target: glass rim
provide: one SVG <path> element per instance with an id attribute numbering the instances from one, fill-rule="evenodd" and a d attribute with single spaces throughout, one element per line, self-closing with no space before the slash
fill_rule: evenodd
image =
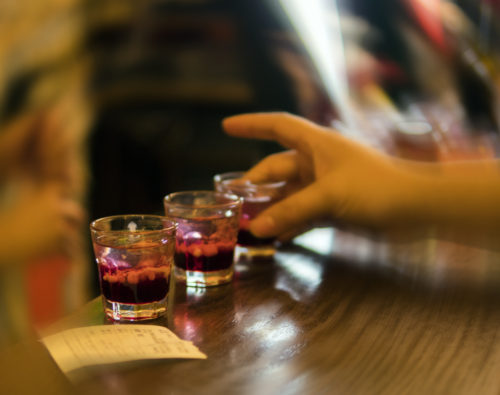
<path id="1" fill-rule="evenodd" d="M 242 204 L 243 200 L 242 198 L 234 194 L 215 191 L 209 190 L 193 190 L 189 191 L 184 191 L 174 192 L 169 194 L 165 196 L 163 200 L 165 205 L 178 208 L 220 208 L 237 206 Z M 206 204 L 186 204 L 182 203 L 172 202 L 171 199 L 177 196 L 192 194 L 199 194 L 197 193 L 206 194 L 221 196 L 230 199 L 230 201 L 218 203 Z"/>
<path id="2" fill-rule="evenodd" d="M 282 187 L 286 184 L 286 180 L 276 181 L 260 183 L 254 183 L 249 180 L 249 184 L 240 186 L 236 185 L 232 185 L 231 187 L 237 189 L 256 189 L 260 188 L 265 189 L 276 189 Z M 225 180 L 223 179 L 228 176 L 228 180 L 233 179 L 241 178 L 247 172 L 241 171 L 232 171 L 230 172 L 220 173 L 213 176 L 215 182 L 224 184 Z"/>
<path id="3" fill-rule="evenodd" d="M 124 219 L 128 217 L 133 218 L 143 218 L 160 219 L 169 224 L 161 229 L 149 230 L 139 230 L 143 234 L 150 234 L 173 231 L 176 231 L 178 227 L 177 223 L 169 217 L 163 215 L 145 214 L 122 214 L 124 215 L 117 214 L 119 215 L 114 215 L 102 217 L 91 221 L 90 226 L 91 231 L 99 232 L 114 233 L 122 233 L 126 232 L 128 233 L 133 232 L 127 229 L 117 230 L 112 230 L 99 228 L 97 224 L 104 221 L 109 222 L 115 219 Z"/>

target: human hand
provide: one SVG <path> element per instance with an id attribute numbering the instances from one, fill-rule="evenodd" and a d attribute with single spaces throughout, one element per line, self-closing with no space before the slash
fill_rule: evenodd
<path id="1" fill-rule="evenodd" d="M 414 186 L 411 173 L 406 171 L 404 166 L 398 166 L 396 160 L 360 143 L 351 140 L 341 135 L 334 130 L 321 127 L 302 118 L 283 113 L 261 113 L 239 115 L 227 118 L 223 122 L 223 127 L 228 134 L 236 137 L 253 138 L 276 141 L 291 150 L 269 156 L 248 171 L 246 177 L 256 183 L 268 181 L 286 180 L 291 190 L 288 196 L 261 213 L 252 223 L 250 229 L 256 236 L 263 237 L 278 236 L 303 227 L 313 221 L 327 216 L 337 223 L 380 229 L 405 224 L 404 217 L 400 214 L 407 211 L 407 206 Z"/>

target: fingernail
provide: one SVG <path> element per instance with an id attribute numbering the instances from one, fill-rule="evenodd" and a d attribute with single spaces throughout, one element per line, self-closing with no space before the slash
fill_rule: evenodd
<path id="1" fill-rule="evenodd" d="M 266 237 L 274 235 L 275 226 L 275 222 L 273 218 L 269 216 L 264 216 L 256 219 L 251 223 L 250 229 L 253 234 L 258 237 Z"/>

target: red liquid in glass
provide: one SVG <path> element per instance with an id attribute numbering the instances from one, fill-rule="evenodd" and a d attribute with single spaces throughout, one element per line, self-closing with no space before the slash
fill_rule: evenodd
<path id="1" fill-rule="evenodd" d="M 238 233 L 238 244 L 241 246 L 256 247 L 263 246 L 267 246 L 273 244 L 276 239 L 275 237 L 265 238 L 259 238 L 255 236 L 248 230 L 240 229 Z"/>
<path id="2" fill-rule="evenodd" d="M 236 243 L 236 238 L 237 230 L 239 225 L 238 216 L 234 215 L 229 215 L 226 212 L 210 217 L 197 217 L 186 219 L 178 219 L 178 226 L 176 242 L 175 266 L 186 271 L 207 272 L 212 272 L 230 269 L 234 261 L 234 251 Z"/>
<path id="3" fill-rule="evenodd" d="M 237 243 L 241 246 L 256 247 L 270 245 L 277 239 L 275 237 L 265 238 L 259 238 L 250 233 L 249 229 L 250 225 L 250 221 L 258 215 L 262 211 L 272 204 L 272 199 L 264 197 L 259 199 L 245 198 L 242 207 L 242 213 L 240 221 Z"/>
<path id="4" fill-rule="evenodd" d="M 163 300 L 169 294 L 171 262 L 167 259 L 167 250 L 172 247 L 156 243 L 144 243 L 123 247 L 110 247 L 104 244 L 95 243 L 94 247 L 99 267 L 100 281 L 102 294 L 107 300 L 120 303 L 133 304 L 149 303 Z"/>
<path id="5" fill-rule="evenodd" d="M 178 244 L 176 249 L 175 260 L 176 266 L 184 270 L 189 271 L 211 272 L 213 271 L 226 270 L 232 265 L 234 257 L 234 245 L 212 244 L 192 244 L 188 246 L 184 244 Z"/>

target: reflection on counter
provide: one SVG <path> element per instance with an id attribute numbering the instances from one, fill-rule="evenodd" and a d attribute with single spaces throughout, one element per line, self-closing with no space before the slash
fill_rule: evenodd
<path id="1" fill-rule="evenodd" d="M 317 288 L 321 283 L 323 279 L 323 268 L 321 264 L 305 254 L 279 252 L 276 257 L 276 264 L 285 270 L 281 272 L 276 278 L 274 288 L 285 292 L 294 300 L 298 302 L 308 300 L 311 295 L 314 294 Z"/>
<path id="2" fill-rule="evenodd" d="M 335 239 L 335 232 L 333 228 L 316 228 L 300 235 L 294 239 L 294 244 L 298 245 L 305 248 L 316 252 L 322 254 L 328 254 L 332 253 Z"/>
<path id="3" fill-rule="evenodd" d="M 401 237 L 397 240 L 386 237 L 361 235 L 332 228 L 318 228 L 310 231 L 296 238 L 293 242 L 307 251 L 324 256 L 331 256 L 348 265 L 369 270 L 374 267 L 382 268 L 384 273 L 407 279 L 429 286 L 441 286 L 458 285 L 472 287 L 483 287 L 487 290 L 500 286 L 500 250 L 483 246 L 468 245 L 442 239 L 432 235 L 422 238 Z M 321 266 L 315 267 L 314 260 L 296 254 L 293 260 L 287 256 L 285 270 L 293 275 L 295 279 L 300 278 L 301 284 L 311 286 L 321 280 Z M 285 278 L 278 278 L 276 284 L 280 289 L 287 290 Z M 304 295 L 295 295 L 294 299 L 300 300 Z M 278 265 L 280 261 L 278 253 Z M 294 287 L 296 293 L 296 283 Z"/>

